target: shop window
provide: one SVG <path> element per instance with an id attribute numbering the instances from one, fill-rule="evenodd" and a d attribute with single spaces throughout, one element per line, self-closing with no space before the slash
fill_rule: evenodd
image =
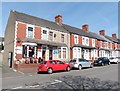
<path id="1" fill-rule="evenodd" d="M 23 51 L 22 56 L 23 58 L 27 57 L 27 46 L 23 45 L 22 49 L 23 47 Z"/>
<path id="2" fill-rule="evenodd" d="M 28 38 L 33 38 L 33 27 L 28 27 Z"/>
<path id="3" fill-rule="evenodd" d="M 66 48 L 63 48 L 63 58 L 66 58 Z"/>
<path id="4" fill-rule="evenodd" d="M 23 55 L 22 53 L 23 58 L 28 57 L 37 57 L 37 51 L 35 51 L 35 46 L 27 46 L 23 45 Z M 28 51 L 28 52 L 27 53 L 27 51 Z M 36 52 L 36 53 L 35 54 L 35 52 Z"/>
<path id="5" fill-rule="evenodd" d="M 61 58 L 61 48 L 58 49 L 59 53 L 58 56 L 59 54 L 59 58 Z"/>
<path id="6" fill-rule="evenodd" d="M 64 34 L 61 34 L 61 42 L 64 42 Z"/>

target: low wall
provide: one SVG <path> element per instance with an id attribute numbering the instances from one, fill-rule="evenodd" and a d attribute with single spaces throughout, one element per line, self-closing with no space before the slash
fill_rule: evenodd
<path id="1" fill-rule="evenodd" d="M 30 72 L 34 73 L 32 72 L 37 72 L 37 69 L 39 64 L 14 64 L 14 68 L 18 71 L 30 73 L 28 72 L 32 73 Z"/>
<path id="2" fill-rule="evenodd" d="M 0 52 L 0 65 L 2 65 L 3 57 L 3 53 Z"/>

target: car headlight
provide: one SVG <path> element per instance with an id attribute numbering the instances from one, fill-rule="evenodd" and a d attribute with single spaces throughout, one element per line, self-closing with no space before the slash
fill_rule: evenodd
<path id="1" fill-rule="evenodd" d="M 99 63 L 103 62 L 101 61 L 100 59 Z"/>

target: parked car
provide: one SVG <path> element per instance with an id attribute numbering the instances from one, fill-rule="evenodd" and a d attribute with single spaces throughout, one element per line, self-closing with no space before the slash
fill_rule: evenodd
<path id="1" fill-rule="evenodd" d="M 110 60 L 106 57 L 102 57 L 98 58 L 98 59 L 94 61 L 94 65 L 99 65 L 103 66 L 107 64 L 110 65 Z"/>
<path id="2" fill-rule="evenodd" d="M 54 72 L 55 71 L 63 71 L 61 70 L 70 71 L 72 69 L 71 65 L 66 63 L 59 60 L 47 60 L 49 61 L 44 61 L 41 63 L 40 64 L 38 68 L 38 73 L 43 72 L 48 72 L 50 74 Z"/>
<path id="3" fill-rule="evenodd" d="M 70 60 L 70 64 L 72 67 L 73 68 L 78 68 L 80 70 L 85 67 L 91 67 L 92 68 L 93 67 L 93 63 L 88 60 L 81 58 L 78 58 Z"/>
<path id="4" fill-rule="evenodd" d="M 117 63 L 117 65 L 119 61 L 120 63 L 120 57 L 111 57 L 110 60 L 111 63 Z"/>

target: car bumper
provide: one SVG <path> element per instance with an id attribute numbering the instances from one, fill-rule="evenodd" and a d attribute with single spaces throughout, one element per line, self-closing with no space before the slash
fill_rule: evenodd
<path id="1" fill-rule="evenodd" d="M 102 63 L 94 63 L 94 65 L 102 65 Z"/>
<path id="2" fill-rule="evenodd" d="M 78 68 L 78 64 L 71 64 L 72 68 Z"/>

